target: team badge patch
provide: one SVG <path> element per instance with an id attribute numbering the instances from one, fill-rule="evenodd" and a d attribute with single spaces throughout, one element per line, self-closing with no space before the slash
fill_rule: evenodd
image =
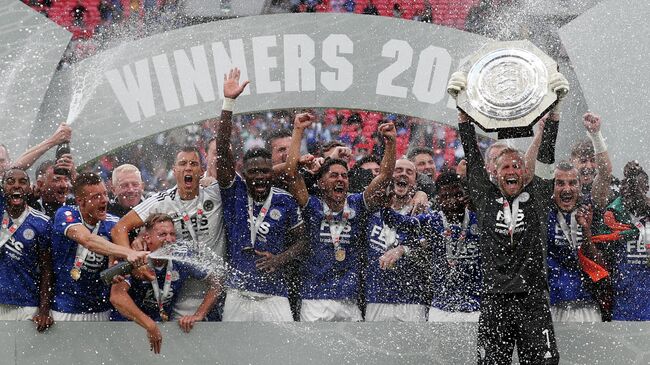
<path id="1" fill-rule="evenodd" d="M 519 201 L 522 202 L 527 202 L 530 198 L 530 196 L 528 192 L 524 192 L 519 195 Z"/>
<path id="2" fill-rule="evenodd" d="M 210 200 L 206 200 L 204 204 L 204 207 L 205 211 L 212 211 L 210 210 L 214 209 L 214 202 Z"/>
<path id="3" fill-rule="evenodd" d="M 479 233 L 479 229 L 477 224 L 472 224 L 470 227 L 470 233 L 473 235 L 478 235 Z"/>
<path id="4" fill-rule="evenodd" d="M 64 213 L 66 222 L 71 223 L 74 219 L 71 211 L 65 211 Z"/>
<path id="5" fill-rule="evenodd" d="M 354 209 L 350 209 L 350 211 L 348 219 L 353 219 L 356 215 L 356 211 Z"/>
<path id="6" fill-rule="evenodd" d="M 282 215 L 279 210 L 275 209 L 272 209 L 269 214 L 272 219 L 277 221 L 278 220 L 280 219 Z"/>
<path id="7" fill-rule="evenodd" d="M 35 232 L 31 229 L 27 228 L 29 229 L 25 229 L 23 233 L 23 237 L 27 240 L 32 240 L 35 236 Z"/>
<path id="8" fill-rule="evenodd" d="M 171 275 L 171 279 L 172 281 L 176 281 L 179 280 L 179 275 L 178 271 L 174 270 L 172 270 Z"/>

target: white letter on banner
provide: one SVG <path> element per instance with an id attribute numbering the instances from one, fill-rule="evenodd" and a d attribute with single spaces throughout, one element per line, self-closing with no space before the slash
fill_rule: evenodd
<path id="1" fill-rule="evenodd" d="M 205 49 L 203 45 L 199 45 L 191 48 L 192 62 L 189 58 L 185 50 L 178 50 L 174 51 L 174 57 L 182 95 L 184 102 L 184 106 L 189 106 L 198 104 L 196 91 L 198 91 L 204 102 L 209 102 L 215 100 L 212 78 L 208 64 Z"/>
<path id="2" fill-rule="evenodd" d="M 144 59 L 135 62 L 135 67 L 137 78 L 137 82 L 128 64 L 123 67 L 124 79 L 121 77 L 120 73 L 116 68 L 105 72 L 105 76 L 122 107 L 130 122 L 134 123 L 141 120 L 140 107 L 145 118 L 155 115 L 155 105 L 153 95 L 148 59 Z"/>
<path id="3" fill-rule="evenodd" d="M 243 42 L 242 39 L 228 40 L 228 42 L 231 55 L 230 57 L 222 42 L 216 42 L 212 43 L 212 48 L 215 71 L 218 87 L 218 94 L 220 99 L 223 99 L 224 76 L 228 73 L 230 69 L 236 67 L 240 69 L 240 81 L 249 80 Z M 250 95 L 250 87 L 246 87 L 241 95 Z"/>
<path id="4" fill-rule="evenodd" d="M 155 72 L 160 88 L 161 93 L 166 111 L 172 111 L 180 108 L 180 104 L 175 83 L 171 72 L 171 68 L 166 54 L 163 54 L 152 57 Z"/>
<path id="5" fill-rule="evenodd" d="M 338 76 L 336 72 L 321 72 L 321 84 L 329 91 L 345 91 L 353 84 L 353 66 L 346 58 L 337 56 L 339 53 L 344 54 L 353 54 L 354 43 L 346 34 L 331 34 L 323 41 L 322 50 L 322 59 L 328 66 L 338 70 Z"/>
<path id="6" fill-rule="evenodd" d="M 314 42 L 311 38 L 304 34 L 286 34 L 284 37 L 284 72 L 285 84 L 284 91 L 315 91 L 315 69 L 311 62 L 314 58 L 315 54 L 315 47 Z"/>
<path id="7" fill-rule="evenodd" d="M 277 67 L 277 57 L 272 57 L 268 55 L 268 49 L 277 45 L 276 36 L 264 36 L 260 37 L 253 37 L 252 40 L 254 64 L 255 76 L 255 86 L 257 94 L 281 92 L 281 85 L 280 81 L 272 81 L 270 71 Z"/>
<path id="8" fill-rule="evenodd" d="M 447 80 L 451 66 L 451 57 L 447 50 L 443 48 L 433 46 L 429 46 L 420 53 L 418 63 L 415 79 L 412 92 L 419 101 L 434 104 L 442 100 L 446 94 L 446 90 Z"/>
<path id="9" fill-rule="evenodd" d="M 392 83 L 395 78 L 405 71 L 410 68 L 413 56 L 413 48 L 405 41 L 392 39 L 383 46 L 382 53 L 382 57 L 396 58 L 395 62 L 379 73 L 377 79 L 376 94 L 404 98 L 406 98 L 408 89 L 405 87 L 392 85 Z"/>

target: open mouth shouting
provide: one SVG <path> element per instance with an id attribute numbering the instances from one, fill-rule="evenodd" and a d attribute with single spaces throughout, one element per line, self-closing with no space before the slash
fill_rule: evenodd
<path id="1" fill-rule="evenodd" d="M 11 205 L 16 206 L 20 206 L 24 204 L 25 202 L 25 196 L 24 192 L 20 191 L 14 191 L 7 196 L 8 198 L 8 204 Z"/>
<path id="2" fill-rule="evenodd" d="M 187 174 L 183 175 L 183 183 L 186 188 L 191 188 L 193 187 L 194 177 L 190 174 Z"/>

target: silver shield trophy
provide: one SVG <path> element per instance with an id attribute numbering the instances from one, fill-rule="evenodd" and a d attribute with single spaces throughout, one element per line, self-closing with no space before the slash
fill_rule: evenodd
<path id="1" fill-rule="evenodd" d="M 458 94 L 457 107 L 472 117 L 481 128 L 487 132 L 498 132 L 498 139 L 533 136 L 532 127 L 552 106 L 557 100 L 557 96 L 549 87 L 549 76 L 557 71 L 557 63 L 529 41 L 496 42 L 487 44 L 477 51 L 461 68 L 467 75 L 467 87 Z"/>

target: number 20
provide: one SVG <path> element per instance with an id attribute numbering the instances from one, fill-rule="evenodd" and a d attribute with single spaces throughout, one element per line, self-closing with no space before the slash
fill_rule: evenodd
<path id="1" fill-rule="evenodd" d="M 418 101 L 434 104 L 442 100 L 445 95 L 446 85 L 452 61 L 451 57 L 446 49 L 433 46 L 429 46 L 420 52 L 414 82 L 411 90 Z M 393 80 L 409 69 L 412 64 L 414 51 L 407 41 L 392 39 L 385 44 L 382 49 L 382 57 L 395 58 L 395 61 L 378 74 L 376 90 L 376 94 L 403 98 L 407 98 L 408 87 L 393 85 Z"/>

